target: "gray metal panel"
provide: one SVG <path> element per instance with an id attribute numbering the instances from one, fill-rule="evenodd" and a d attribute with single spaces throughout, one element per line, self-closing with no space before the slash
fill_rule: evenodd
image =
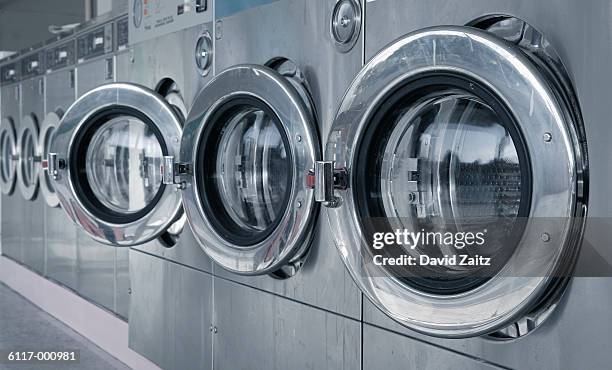
<path id="1" fill-rule="evenodd" d="M 2 254 L 17 261 L 22 261 L 21 243 L 22 225 L 22 217 L 23 211 L 20 203 L 24 201 L 17 187 L 10 196 L 2 195 L 1 215 L 0 217 L 2 224 Z M 19 84 L 13 85 L 3 86 L 0 91 L 2 97 L 1 106 L 2 117 L 11 117 L 15 124 L 17 131 L 20 126 L 21 115 L 20 110 L 20 103 Z"/>
<path id="2" fill-rule="evenodd" d="M 207 369 L 212 368 L 212 339 L 210 329 L 212 314 L 212 279 L 210 275 L 131 249 L 130 256 L 130 270 L 139 272 L 132 275 L 132 291 L 130 311 L 130 347 L 165 369 L 186 369 L 190 368 Z"/>
<path id="3" fill-rule="evenodd" d="M 115 313 L 127 320 L 129 314 L 130 296 L 131 288 L 129 266 L 129 248 L 115 248 Z"/>
<path id="4" fill-rule="evenodd" d="M 382 327 L 395 331 L 414 338 L 448 348 L 507 367 L 524 369 L 595 368 L 606 368 L 612 359 L 609 349 L 610 341 L 608 333 L 612 330 L 612 323 L 609 319 L 609 308 L 612 304 L 612 296 L 609 292 L 610 278 L 574 278 L 569 290 L 557 311 L 533 333 L 524 338 L 506 343 L 502 343 L 483 338 L 475 338 L 458 340 L 433 338 L 413 332 L 392 321 L 368 301 L 364 300 L 364 321 Z"/>
<path id="5" fill-rule="evenodd" d="M 413 369 L 434 369 L 441 370 L 464 369 L 500 369 L 500 367 L 471 358 L 403 336 L 365 324 L 363 328 L 363 370 L 384 369 L 388 370 Z"/>
<path id="6" fill-rule="evenodd" d="M 327 223 L 322 223 L 321 218 L 314 231 L 314 238 L 311 248 L 310 254 L 301 270 L 294 276 L 284 280 L 280 280 L 267 276 L 242 276 L 234 274 L 216 266 L 214 271 L 216 275 L 274 293 L 310 305 L 351 317 L 355 319 L 360 319 L 361 302 L 362 296 L 342 262 L 333 243 L 331 232 Z"/>
<path id="7" fill-rule="evenodd" d="M 76 227 L 69 219 L 61 208 L 51 208 L 45 205 L 44 210 L 45 228 L 46 272 L 48 277 L 72 289 L 77 290 L 77 232 Z M 46 76 L 45 113 L 61 111 L 65 112 L 75 99 L 75 88 L 71 83 L 71 68 L 51 73 Z"/>
<path id="8" fill-rule="evenodd" d="M 77 97 L 81 97 L 81 96 L 94 88 L 106 83 L 114 82 L 114 73 L 111 75 L 108 74 L 107 67 L 110 62 L 114 65 L 114 58 L 112 55 L 108 55 L 92 61 L 85 62 L 77 66 Z"/>
<path id="9" fill-rule="evenodd" d="M 110 246 L 99 243 L 90 238 L 82 229 L 78 229 L 77 238 L 77 258 L 78 262 L 77 285 L 77 292 L 86 298 L 106 308 L 111 311 L 115 311 L 115 248 Z"/>
<path id="10" fill-rule="evenodd" d="M 23 211 L 23 217 L 20 224 L 21 234 L 22 261 L 24 264 L 42 275 L 45 273 L 44 225 L 44 210 L 46 204 L 39 191 L 34 200 L 30 201 L 26 201 L 22 198 L 21 207 Z M 39 127 L 44 119 L 44 106 L 43 77 L 37 77 L 21 82 L 22 103 L 21 116 L 32 114 L 36 117 Z"/>
<path id="11" fill-rule="evenodd" d="M 229 281 L 224 279 L 214 278 L 214 325 L 218 331 L 213 337 L 214 343 L 214 368 L 219 369 L 343 369 L 350 370 L 360 368 L 361 355 L 360 350 L 361 343 L 360 338 L 361 323 L 357 321 Z"/>
<path id="12" fill-rule="evenodd" d="M 45 114 L 51 112 L 55 112 L 59 109 L 64 113 L 75 100 L 75 87 L 71 82 L 71 73 L 73 73 L 75 69 L 65 69 L 60 71 L 49 73 L 51 74 L 46 75 L 46 95 Z"/>
<path id="13" fill-rule="evenodd" d="M 118 82 L 131 82 L 130 72 L 131 66 L 131 58 L 132 52 L 128 49 L 126 49 L 117 53 L 115 57 L 115 80 Z"/>
<path id="14" fill-rule="evenodd" d="M 609 196 L 609 185 L 612 181 L 612 174 L 609 170 L 609 139 L 612 135 L 612 126 L 608 124 L 612 111 L 612 106 L 600 102 L 609 100 L 612 75 L 606 71 L 612 62 L 612 27 L 610 2 L 601 0 L 593 1 L 586 5 L 567 0 L 555 1 L 519 2 L 474 0 L 466 2 L 433 1 L 375 0 L 366 3 L 366 54 L 368 59 L 394 39 L 414 30 L 429 26 L 447 24 L 462 25 L 483 15 L 504 13 L 521 18 L 545 34 L 559 53 L 571 76 L 580 101 L 586 128 L 590 166 L 590 188 L 589 215 L 591 219 L 585 237 L 585 244 L 589 244 L 602 255 L 610 259 L 609 242 L 612 238 L 612 228 L 600 226 L 607 223 L 612 213 L 612 200 Z M 481 338 L 458 340 L 445 340 L 424 336 L 405 329 L 387 317 L 366 300 L 364 304 L 364 321 L 387 328 L 505 366 L 516 368 L 605 368 L 612 361 L 609 333 L 612 329 L 612 322 L 606 309 L 612 303 L 611 278 L 574 278 L 559 308 L 541 327 L 527 337 L 507 343 L 500 343 Z"/>
<path id="15" fill-rule="evenodd" d="M 74 224 L 70 221 L 61 208 L 52 208 L 44 206 L 45 230 L 46 266 L 46 276 L 72 289 L 77 290 L 77 256 L 76 237 L 77 233 Z"/>
<path id="16" fill-rule="evenodd" d="M 309 85 L 316 112 L 320 137 L 327 137 L 335 112 L 346 89 L 361 67 L 362 53 L 360 41 L 349 53 L 343 54 L 337 51 L 330 35 L 329 26 L 334 1 L 287 0 L 253 8 L 223 19 L 221 40 L 217 34 L 216 46 L 216 72 L 240 63 L 253 63 L 262 64 L 276 57 L 285 57 L 295 62 L 305 75 Z M 361 294 L 344 267 L 336 250 L 328 223 L 322 210 L 317 223 L 311 254 L 300 272 L 295 276 L 282 282 L 268 277 L 241 277 L 219 269 L 214 272 L 219 275 L 312 305 L 355 318 L 360 318 Z"/>

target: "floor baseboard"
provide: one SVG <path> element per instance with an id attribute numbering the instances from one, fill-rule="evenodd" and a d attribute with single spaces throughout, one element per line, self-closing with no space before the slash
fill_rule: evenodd
<path id="1" fill-rule="evenodd" d="M 19 264 L 3 256 L 0 256 L 0 280 L 5 284 L 39 307 L 91 341 L 114 357 L 128 366 L 135 369 L 143 369 L 160 370 L 155 364 L 129 348 L 128 343 L 128 323 L 118 317 L 77 295 L 73 292 L 53 282 L 48 280 Z"/>

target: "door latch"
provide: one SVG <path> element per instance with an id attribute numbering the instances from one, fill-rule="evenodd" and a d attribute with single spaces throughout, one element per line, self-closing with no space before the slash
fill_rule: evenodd
<path id="1" fill-rule="evenodd" d="M 48 153 L 47 158 L 41 161 L 41 165 L 43 170 L 47 171 L 54 180 L 59 180 L 59 173 L 58 169 L 63 169 L 65 166 L 63 159 L 58 161 L 56 153 Z"/>
<path id="2" fill-rule="evenodd" d="M 342 190 L 348 189 L 348 173 L 345 168 L 335 169 L 333 161 L 317 161 L 315 164 L 314 170 L 309 171 L 307 178 L 307 187 L 314 190 L 315 201 L 320 203 L 329 208 L 335 208 L 340 206 L 341 202 L 341 198 L 336 196 L 333 191 L 337 189 Z"/>
<path id="3" fill-rule="evenodd" d="M 186 182 L 179 180 L 177 182 L 177 177 L 187 174 L 192 174 L 192 170 L 190 164 L 176 162 L 174 156 L 164 156 L 162 163 L 160 167 L 160 171 L 162 178 L 162 183 L 166 185 L 176 185 L 177 189 L 183 190 L 186 186 Z"/>

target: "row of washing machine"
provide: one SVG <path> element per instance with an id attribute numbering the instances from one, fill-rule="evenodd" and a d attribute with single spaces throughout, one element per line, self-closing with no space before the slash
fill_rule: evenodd
<path id="1" fill-rule="evenodd" d="M 604 68 L 612 61 L 608 4 L 600 1 L 581 6 L 570 1 L 527 3 L 473 0 L 467 2 L 378 0 L 293 0 L 236 2 L 129 1 L 129 14 L 82 28 L 70 37 L 3 62 L 1 154 L 3 253 L 60 282 L 121 315 L 129 310 L 130 346 L 164 368 L 268 369 L 273 368 L 548 368 L 607 367 L 612 296 L 606 272 L 595 277 L 591 262 L 610 260 L 612 206 L 606 193 L 612 179 L 608 170 L 609 104 L 603 104 L 611 78 Z M 371 248 L 371 233 L 397 229 L 436 233 L 484 231 L 492 236 L 486 249 L 467 249 L 496 262 L 491 266 L 431 266 L 407 269 L 373 263 L 375 257 L 398 258 L 398 248 Z M 26 199 L 35 199 L 36 188 L 27 183 L 37 177 L 50 206 L 59 205 L 62 211 L 10 194 L 15 180 Z M 428 253 L 443 256 L 459 253 L 440 241 Z M 399 251 L 416 256 L 425 252 L 419 248 Z M 91 286 L 95 295 L 80 290 Z"/>

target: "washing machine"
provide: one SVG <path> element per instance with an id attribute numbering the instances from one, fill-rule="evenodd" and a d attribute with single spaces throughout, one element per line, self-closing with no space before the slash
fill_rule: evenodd
<path id="1" fill-rule="evenodd" d="M 2 118 L 0 126 L 0 143 L 2 155 L 1 189 L 2 193 L 2 254 L 18 262 L 22 260 L 20 240 L 21 210 L 20 206 L 22 198 L 17 189 L 17 165 L 18 157 L 17 134 L 21 118 L 20 107 L 20 92 L 19 77 L 21 72 L 19 58 L 15 57 L 5 60 L 0 68 L 0 80 L 2 84 L 0 91 L 1 104 L 0 111 Z"/>
<path id="2" fill-rule="evenodd" d="M 17 144 L 19 155 L 17 165 L 17 186 L 22 197 L 22 201 L 19 207 L 21 211 L 21 221 L 19 229 L 21 238 L 22 263 L 43 276 L 45 272 L 44 227 L 44 215 L 45 200 L 40 196 L 39 177 L 41 169 L 41 156 L 39 152 L 39 143 L 40 125 L 44 117 L 44 49 L 37 45 L 32 51 L 24 52 L 21 61 L 21 119 L 17 136 Z"/>
<path id="3" fill-rule="evenodd" d="M 45 115 L 40 127 L 39 146 L 38 152 L 44 159 L 48 157 L 50 142 L 64 113 L 75 100 L 76 94 L 76 74 L 75 70 L 76 56 L 76 43 L 73 37 L 61 37 L 47 42 L 45 54 Z M 77 229 L 61 209 L 58 195 L 55 190 L 51 176 L 47 171 L 40 171 L 40 191 L 47 205 L 44 209 L 44 235 L 46 255 L 46 277 L 76 291 L 78 287 L 77 282 L 78 268 L 77 259 Z"/>
<path id="4" fill-rule="evenodd" d="M 238 4 L 223 2 L 215 3 L 215 77 L 197 96 L 190 110 L 183 136 L 179 164 L 188 167 L 179 179 L 184 182 L 183 201 L 190 225 L 200 245 L 213 261 L 212 355 L 214 367 L 232 369 L 256 367 L 262 368 L 358 368 L 360 361 L 360 338 L 361 294 L 345 269 L 333 245 L 332 233 L 309 186 L 310 172 L 321 157 L 322 144 L 342 95 L 361 66 L 362 54 L 359 24 L 345 43 L 334 43 L 329 26 L 336 2 L 318 1 L 263 1 Z"/>
<path id="5" fill-rule="evenodd" d="M 610 78 L 603 70 L 610 60 L 608 4 L 596 2 L 581 7 L 571 1 L 522 3 L 496 1 L 432 2 L 378 0 L 365 2 L 365 64 L 347 90 L 337 112 L 325 144 L 324 160 L 316 164 L 315 175 L 318 198 L 324 203 L 340 255 L 365 296 L 363 311 L 363 368 L 405 368 L 409 363 L 419 367 L 418 359 L 396 353 L 411 353 L 424 342 L 481 360 L 483 364 L 513 368 L 605 368 L 610 361 L 607 310 L 612 299 L 608 278 L 595 278 L 592 260 L 610 261 L 608 218 L 612 210 L 604 190 L 610 181 L 606 164 L 609 108 L 599 104 Z M 449 233 L 452 240 L 410 243 L 392 235 L 397 230 L 407 230 L 416 235 Z M 484 244 L 457 245 L 457 233 L 480 233 Z M 427 262 L 446 258 L 479 260 L 473 263 Z M 390 233 L 389 241 L 377 246 L 375 242 Z M 409 264 L 408 256 L 424 262 Z"/>

